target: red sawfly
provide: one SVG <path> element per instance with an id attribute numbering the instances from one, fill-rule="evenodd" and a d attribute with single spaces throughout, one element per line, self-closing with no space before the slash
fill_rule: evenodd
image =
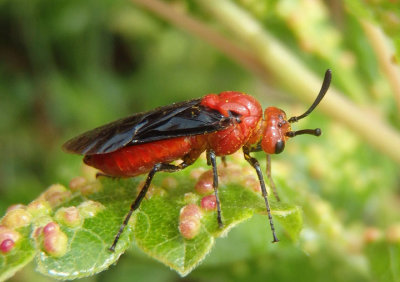
<path id="1" fill-rule="evenodd" d="M 263 176 L 259 163 L 250 153 L 263 150 L 267 155 L 267 177 L 278 201 L 276 190 L 271 177 L 271 154 L 279 154 L 284 150 L 287 139 L 298 135 L 307 134 L 318 136 L 322 134 L 320 129 L 307 129 L 296 131 L 291 131 L 291 124 L 309 115 L 324 97 L 330 85 L 332 72 L 328 69 L 325 74 L 324 80 L 319 94 L 308 110 L 300 116 L 295 116 L 287 119 L 284 111 L 275 107 L 268 107 L 263 113 L 259 102 L 251 96 L 240 92 L 226 91 L 219 94 L 210 94 L 198 99 L 191 100 L 157 108 L 147 112 L 138 113 L 126 118 L 115 121 L 82 134 L 70 140 L 63 145 L 63 149 L 68 152 L 84 155 L 85 163 L 102 171 L 106 175 L 114 177 L 133 177 L 141 174 L 148 173 L 146 180 L 138 195 L 131 205 L 130 209 L 119 229 L 110 250 L 114 251 L 118 241 L 133 212 L 138 209 L 148 189 L 155 174 L 160 171 L 171 172 L 182 170 L 195 162 L 202 152 L 206 151 L 207 163 L 212 166 L 213 174 L 213 185 L 217 206 L 217 218 L 219 226 L 223 226 L 220 203 L 218 195 L 218 176 L 216 162 L 216 157 L 229 155 L 242 148 L 245 160 L 256 170 L 265 204 L 274 242 L 278 242 L 272 218 Z M 183 160 L 177 166 L 171 163 L 177 160 Z"/>

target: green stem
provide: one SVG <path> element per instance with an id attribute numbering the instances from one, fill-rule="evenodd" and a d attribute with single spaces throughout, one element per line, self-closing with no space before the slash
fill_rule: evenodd
<path id="1" fill-rule="evenodd" d="M 246 48 L 247 52 L 230 50 L 240 50 L 232 40 L 228 40 L 198 21 L 183 13 L 177 11 L 170 5 L 158 0 L 131 0 L 176 25 L 205 40 L 250 70 L 261 76 L 265 80 L 270 80 L 272 76 L 301 100 L 308 104 L 312 103 L 320 86 L 323 74 L 316 75 L 282 44 L 270 34 L 253 18 L 245 11 L 229 0 L 197 0 L 198 4 L 213 14 L 216 19 L 236 36 Z M 318 108 L 331 117 L 343 123 L 367 142 L 400 164 L 400 134 L 392 127 L 373 113 L 360 108 L 344 96 L 344 94 L 332 87 L 324 100 Z M 341 75 L 333 70 L 333 75 Z"/>
<path id="2" fill-rule="evenodd" d="M 253 18 L 245 11 L 232 2 L 225 0 L 214 1 L 212 0 L 197 0 L 197 3 L 213 14 L 216 19 L 233 33 L 249 48 L 251 48 L 260 61 L 279 81 L 284 86 L 300 99 L 307 103 L 311 103 L 315 98 L 316 93 L 320 87 L 323 74 L 316 75 L 282 44 L 270 34 Z M 335 119 L 341 122 L 358 134 L 371 145 L 400 164 L 400 135 L 395 129 L 372 113 L 360 108 L 349 100 L 339 91 L 332 87 L 327 95 L 318 108 Z M 333 74 L 335 77 L 335 70 L 333 69 Z"/>
<path id="3" fill-rule="evenodd" d="M 361 23 L 366 35 L 368 38 L 374 50 L 378 60 L 379 65 L 381 69 L 388 79 L 394 95 L 395 101 L 396 99 L 397 108 L 400 112 L 400 68 L 397 63 L 394 62 L 393 57 L 394 52 L 393 47 L 389 45 L 388 39 L 385 35 L 382 30 L 370 22 L 363 20 Z"/>
<path id="4" fill-rule="evenodd" d="M 223 36 L 219 33 L 210 28 L 202 22 L 176 9 L 170 4 L 157 0 L 131 0 L 132 2 L 149 10 L 171 23 L 183 29 L 189 30 L 191 34 L 203 39 L 213 46 L 221 51 L 229 57 L 237 61 L 238 64 L 261 76 L 265 75 L 265 68 L 259 64 L 258 59 L 250 52 L 237 46 L 229 39 Z"/>

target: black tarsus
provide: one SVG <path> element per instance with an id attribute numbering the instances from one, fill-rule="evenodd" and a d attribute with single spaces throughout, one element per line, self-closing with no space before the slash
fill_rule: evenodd
<path id="1" fill-rule="evenodd" d="M 274 225 L 269 204 L 267 191 L 266 188 L 261 169 L 258 160 L 250 156 L 250 148 L 249 148 L 245 146 L 243 148 L 244 157 L 249 164 L 256 170 L 259 180 L 262 192 L 265 202 L 268 216 L 271 230 L 272 231 L 273 239 L 272 243 L 279 242 L 279 239 L 277 238 Z"/>
<path id="2" fill-rule="evenodd" d="M 214 193 L 216 198 L 217 210 L 217 219 L 219 227 L 219 228 L 223 228 L 223 224 L 222 220 L 221 211 L 220 202 L 218 194 L 218 185 L 219 187 L 218 180 L 218 175 L 216 161 L 216 156 L 214 151 L 212 150 L 207 150 L 207 161 L 210 162 L 209 165 L 211 164 L 212 165 L 213 173 L 213 185 Z"/>
<path id="3" fill-rule="evenodd" d="M 167 164 L 161 163 L 155 164 L 151 171 L 150 171 L 142 188 L 140 192 L 136 198 L 132 203 L 129 211 L 120 227 L 119 231 L 115 237 L 112 246 L 108 249 L 114 253 L 116 246 L 123 231 L 128 223 L 130 218 L 135 210 L 138 209 L 147 192 L 153 178 L 156 172 L 162 171 L 169 172 L 175 172 L 183 169 L 190 165 L 194 161 L 188 162 L 184 161 L 178 165 Z"/>
<path id="4" fill-rule="evenodd" d="M 332 73 L 330 69 L 326 70 L 323 83 L 319 93 L 317 97 L 311 106 L 306 112 L 299 116 L 292 117 L 287 121 L 291 123 L 296 122 L 301 119 L 309 115 L 315 108 L 320 102 L 323 98 L 327 92 L 327 91 L 329 88 L 331 81 L 332 77 Z"/>

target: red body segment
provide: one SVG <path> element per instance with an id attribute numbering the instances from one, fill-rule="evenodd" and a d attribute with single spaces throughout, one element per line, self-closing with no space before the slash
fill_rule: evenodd
<path id="1" fill-rule="evenodd" d="M 240 115 L 240 120 L 223 130 L 212 133 L 201 135 L 175 138 L 141 144 L 127 146 L 110 153 L 90 155 L 85 156 L 84 161 L 87 164 L 100 170 L 109 176 L 130 177 L 149 172 L 157 163 L 167 163 L 187 157 L 194 160 L 206 149 L 210 149 L 214 151 L 217 156 L 222 156 L 232 154 L 249 142 L 250 140 L 255 143 L 261 137 L 260 132 L 262 117 L 262 109 L 259 103 L 251 96 L 239 92 L 227 91 L 219 94 L 220 95 L 211 94 L 204 97 L 201 104 L 216 110 L 226 116 L 230 115 L 230 111 Z"/>
<path id="2" fill-rule="evenodd" d="M 264 123 L 264 127 L 262 130 L 262 139 L 261 146 L 264 151 L 269 154 L 273 154 L 276 153 L 276 144 L 280 141 L 286 142 L 288 138 L 285 134 L 291 130 L 290 122 L 288 124 L 286 117 L 286 113 L 282 110 L 275 107 L 268 107 L 264 113 L 265 119 Z"/>
<path id="3" fill-rule="evenodd" d="M 192 136 L 190 137 L 183 137 L 164 140 L 148 143 L 124 147 L 116 151 L 110 153 L 85 156 L 84 161 L 87 164 L 100 170 L 106 174 L 111 176 L 126 177 L 130 177 L 149 172 L 156 163 L 168 163 L 181 158 L 190 152 L 194 144 L 196 144 L 196 137 Z"/>
<path id="4" fill-rule="evenodd" d="M 230 155 L 238 150 L 250 140 L 254 143 L 259 140 L 255 140 L 254 136 L 259 136 L 258 132 L 261 124 L 262 116 L 262 108 L 258 101 L 253 97 L 240 92 L 226 91 L 218 95 L 212 94 L 205 96 L 202 101 L 202 105 L 209 107 L 218 111 L 224 115 L 229 117 L 229 112 L 234 112 L 240 115 L 240 122 L 235 124 L 224 130 L 219 131 L 209 135 L 207 139 L 207 148 L 214 150 L 215 154 L 218 156 Z"/>

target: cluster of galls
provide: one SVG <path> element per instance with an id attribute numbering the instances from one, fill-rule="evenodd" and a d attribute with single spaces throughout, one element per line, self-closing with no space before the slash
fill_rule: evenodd
<path id="1" fill-rule="evenodd" d="M 71 198 L 74 192 L 78 192 L 83 195 L 87 195 L 98 191 L 100 186 L 98 182 L 89 182 L 84 178 L 81 177 L 73 179 L 70 183 L 70 190 L 59 184 L 52 185 L 35 200 L 26 206 L 20 204 L 11 206 L 7 211 L 5 216 L 0 220 L 0 254 L 7 254 L 17 247 L 20 240 L 22 240 L 23 233 L 27 231 L 20 228 L 31 226 L 32 228 L 31 236 L 37 248 L 45 252 L 50 256 L 59 257 L 63 256 L 67 252 L 68 246 L 68 237 L 62 230 L 62 226 L 69 228 L 75 228 L 81 226 L 86 218 L 93 217 L 104 208 L 100 203 L 92 201 L 87 201 L 83 202 L 78 206 L 62 207 L 57 209 L 58 206 Z"/>
<path id="2" fill-rule="evenodd" d="M 180 209 L 179 226 L 179 230 L 182 236 L 186 239 L 193 239 L 199 234 L 201 225 L 201 219 L 205 213 L 216 211 L 217 205 L 213 187 L 213 174 L 212 170 L 203 171 L 199 170 L 193 170 L 191 176 L 197 180 L 195 187 L 196 194 L 192 193 L 188 193 L 185 197 L 187 204 Z M 245 183 L 245 186 L 256 192 L 260 192 L 260 186 L 253 172 L 243 173 L 244 168 L 230 164 L 229 165 L 229 169 L 222 167 L 218 169 L 219 173 L 219 184 L 225 184 L 233 180 Z M 197 195 L 201 195 L 201 199 L 199 200 Z M 198 201 L 200 205 L 196 204 Z"/>

